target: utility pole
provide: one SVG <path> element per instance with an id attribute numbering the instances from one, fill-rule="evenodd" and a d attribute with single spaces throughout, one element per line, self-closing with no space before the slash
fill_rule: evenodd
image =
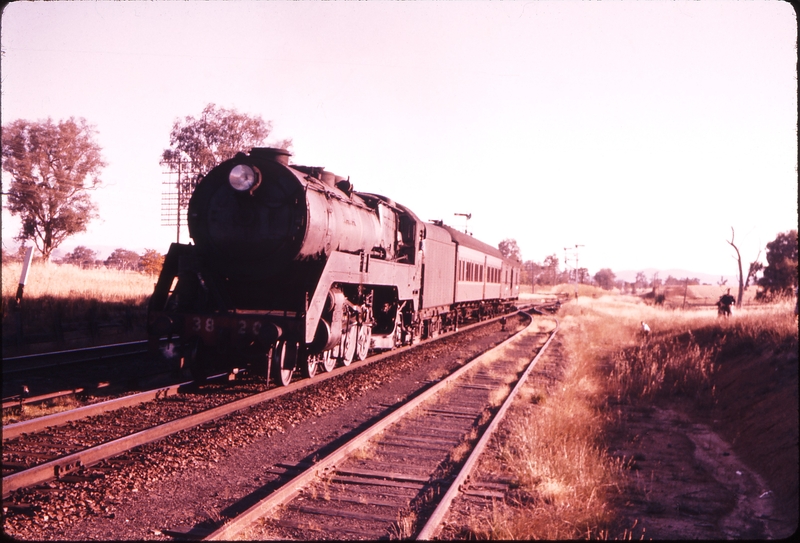
<path id="1" fill-rule="evenodd" d="M 161 160 L 161 166 L 168 166 L 169 170 L 164 174 L 169 175 L 169 180 L 162 183 L 165 188 L 162 193 L 161 206 L 161 222 L 162 226 L 176 226 L 176 242 L 180 244 L 180 234 L 182 223 L 182 213 L 188 202 L 188 198 L 191 194 L 192 189 L 187 181 L 187 177 L 191 174 L 188 161 L 180 159 L 175 161 L 171 161 Z M 172 175 L 177 173 L 177 182 L 173 181 Z"/>
<path id="2" fill-rule="evenodd" d="M 576 273 L 576 282 L 580 282 L 577 274 L 578 274 L 580 269 L 579 264 L 579 249 L 580 247 L 584 247 L 586 245 L 580 244 L 576 244 L 575 247 L 575 259 L 576 265 L 575 263 Z"/>
<path id="3" fill-rule="evenodd" d="M 580 281 L 579 272 L 580 274 L 579 261 L 578 249 L 585 246 L 581 244 L 575 244 L 574 247 L 574 255 L 573 253 L 575 263 L 574 268 L 574 293 L 576 300 L 578 297 L 578 286 L 577 286 Z M 568 278 L 568 283 L 572 283 L 572 279 L 567 266 L 568 259 L 567 255 L 567 251 L 572 248 L 568 247 L 563 248 L 565 255 L 565 270 L 567 270 Z"/>

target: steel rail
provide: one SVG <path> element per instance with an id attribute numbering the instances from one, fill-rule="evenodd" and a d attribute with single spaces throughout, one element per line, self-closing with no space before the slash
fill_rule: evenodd
<path id="1" fill-rule="evenodd" d="M 475 358 L 399 408 L 385 416 L 373 425 L 366 429 L 353 439 L 328 455 L 272 493 L 267 497 L 252 506 L 244 512 L 205 537 L 204 540 L 225 540 L 232 539 L 272 510 L 290 500 L 321 474 L 333 468 L 352 453 L 364 446 L 368 441 L 447 388 L 450 384 L 491 358 L 497 350 L 518 339 L 522 333 L 518 333 Z M 525 330 L 533 326 L 533 321 Z"/>
<path id="2" fill-rule="evenodd" d="M 41 369 L 64 366 L 99 360 L 143 354 L 147 352 L 147 339 L 142 341 L 128 342 L 61 351 L 54 351 L 43 353 L 3 358 L 3 375 L 8 375 Z M 9 367 L 10 363 L 17 367 Z M 49 360 L 55 360 L 55 362 L 46 362 Z M 72 357 L 79 357 L 74 359 L 68 359 Z"/>
<path id="3" fill-rule="evenodd" d="M 2 399 L 2 408 L 4 409 L 43 402 L 52 399 L 79 394 L 85 391 L 85 388 L 76 388 L 76 389 L 60 391 L 32 397 L 25 397 L 20 394 L 8 397 Z M 99 384 L 96 388 L 102 388 Z M 108 384 L 104 384 L 104 386 L 108 386 Z"/>
<path id="4" fill-rule="evenodd" d="M 125 407 L 136 405 L 155 399 L 176 395 L 180 388 L 194 383 L 190 381 L 173 385 L 109 400 L 57 413 L 3 426 L 3 441 L 16 437 L 24 433 L 33 433 L 49 427 L 62 425 L 71 422 Z"/>
<path id="5" fill-rule="evenodd" d="M 87 467 L 142 445 L 159 440 L 184 430 L 189 429 L 250 407 L 345 374 L 349 372 L 418 347 L 420 345 L 411 345 L 370 357 L 361 364 L 353 364 L 311 379 L 305 379 L 222 405 L 203 412 L 177 419 L 145 430 L 41 464 L 20 472 L 2 478 L 2 498 L 6 497 L 17 490 L 46 482 L 81 467 Z M 490 320 L 470 324 L 456 331 L 443 334 L 425 343 L 430 343 L 490 322 Z M 512 336 L 500 345 L 514 338 Z"/>
<path id="6" fill-rule="evenodd" d="M 489 441 L 503 419 L 508 409 L 526 381 L 530 373 L 551 342 L 560 328 L 560 321 L 556 319 L 556 326 L 548 339 L 531 362 L 496 414 L 471 453 L 438 505 L 415 538 L 419 540 L 429 540 L 436 537 L 441 528 L 441 524 L 450 507 L 451 503 L 459 493 L 462 485 L 472 472 Z"/>

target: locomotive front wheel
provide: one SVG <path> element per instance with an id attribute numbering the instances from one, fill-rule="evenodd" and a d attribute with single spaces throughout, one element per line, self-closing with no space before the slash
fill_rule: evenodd
<path id="1" fill-rule="evenodd" d="M 279 341 L 274 347 L 273 352 L 272 365 L 276 381 L 282 386 L 286 386 L 290 384 L 294 372 L 297 352 L 297 346 L 285 341 Z"/>
<path id="2" fill-rule="evenodd" d="M 336 362 L 336 358 L 331 355 L 331 350 L 327 350 L 319 355 L 321 358 L 321 363 L 322 369 L 326 372 L 331 372 L 335 367 Z"/>

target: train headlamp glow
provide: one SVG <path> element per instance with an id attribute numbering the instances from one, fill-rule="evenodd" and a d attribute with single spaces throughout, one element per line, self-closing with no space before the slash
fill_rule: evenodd
<path id="1" fill-rule="evenodd" d="M 229 184 L 236 190 L 242 192 L 250 191 L 258 184 L 258 173 L 253 167 L 243 164 L 239 164 L 232 168 L 229 174 Z"/>

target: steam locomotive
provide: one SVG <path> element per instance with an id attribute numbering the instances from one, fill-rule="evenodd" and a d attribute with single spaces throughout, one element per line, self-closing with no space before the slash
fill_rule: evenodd
<path id="1" fill-rule="evenodd" d="M 389 350 L 457 328 L 461 323 L 510 311 L 518 297 L 520 263 L 503 257 L 498 250 L 440 222 L 424 223 L 408 208 L 380 195 L 354 191 L 350 181 L 321 168 L 289 164 L 289 152 L 274 148 L 254 148 L 216 166 L 197 185 L 188 204 L 187 222 L 194 244 L 171 244 L 148 307 L 148 334 L 154 351 L 163 337 L 169 338 L 169 349 L 159 348 L 187 365 L 195 379 L 202 380 L 213 372 L 247 369 L 287 385 L 297 370 L 312 378 L 320 368 L 330 372 L 337 365 L 365 359 L 369 351 Z"/>

